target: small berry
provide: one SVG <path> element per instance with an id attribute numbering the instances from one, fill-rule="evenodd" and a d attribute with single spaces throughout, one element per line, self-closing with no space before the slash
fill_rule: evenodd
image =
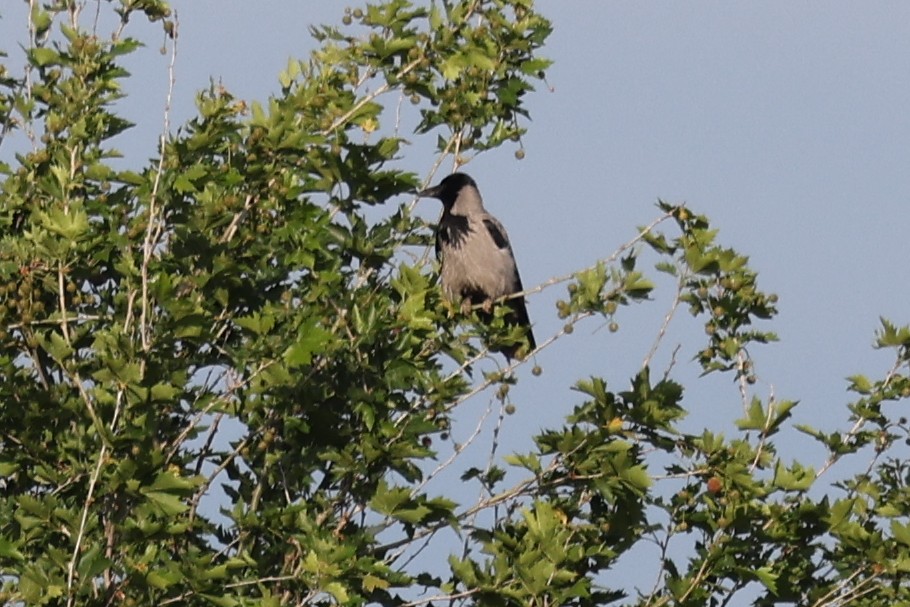
<path id="1" fill-rule="evenodd" d="M 521 160 L 525 158 L 525 153 L 523 149 L 520 149 L 516 150 L 514 155 L 516 159 Z"/>
<path id="2" fill-rule="evenodd" d="M 516 410 L 516 406 L 512 403 L 510 403 L 506 405 L 504 410 L 506 414 L 510 415 L 514 414 Z"/>
<path id="3" fill-rule="evenodd" d="M 615 321 L 611 321 L 608 326 L 608 330 L 612 333 L 618 332 L 619 328 L 619 324 Z"/>

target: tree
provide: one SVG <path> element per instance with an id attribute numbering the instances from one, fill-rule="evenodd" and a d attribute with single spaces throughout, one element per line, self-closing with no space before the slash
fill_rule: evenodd
<path id="1" fill-rule="evenodd" d="M 851 377 L 853 428 L 829 434 L 798 428 L 831 454 L 821 470 L 779 457 L 773 441 L 797 403 L 752 395 L 752 346 L 775 339 L 756 324 L 774 317 L 776 296 L 762 292 L 746 256 L 719 244 L 707 218 L 683 206 L 659 203 L 659 216 L 607 259 L 533 289 L 567 287 L 555 312 L 567 322 L 563 334 L 593 315 L 615 323 L 629 305 L 648 304 L 656 284 L 642 267 L 651 265 L 678 284 L 666 322 L 684 307 L 705 327 L 707 343 L 692 350 L 705 373 L 729 374 L 740 386 L 745 411 L 736 436 L 680 430 L 687 408 L 673 369 L 651 370 L 651 354 L 627 388 L 615 391 L 597 376 L 578 381 L 579 401 L 563 426 L 539 433 L 534 451 L 497 457 L 484 470 L 465 465 L 447 435 L 463 403 L 480 393 L 494 393 L 507 414 L 516 369 L 488 370 L 486 345 L 515 339 L 500 318 L 487 326 L 443 302 L 427 252 L 432 230 L 412 215 L 409 196 L 422 180 L 399 167 L 409 143 L 388 108 L 405 98 L 414 104 L 414 138 L 436 140 L 439 164 L 522 141 L 527 96 L 550 63 L 539 54 L 551 27 L 529 0 L 480 0 L 419 5 L 391 0 L 346 12 L 340 26 L 313 27 L 320 49 L 279 76 L 282 89 L 264 107 L 245 103 L 214 84 L 198 95 L 198 116 L 174 133 L 167 122 L 155 161 L 123 168 L 112 140 L 131 126 L 117 114 L 125 55 L 145 51 L 127 32 L 138 19 L 161 23 L 173 54 L 180 25 L 162 0 L 109 0 L 97 9 L 117 21 L 112 36 L 77 2 L 32 3 L 24 76 L 0 65 L 2 142 L 24 150 L 0 162 L 3 192 L 0 219 L 0 595 L 9 604 L 423 605 L 718 605 L 733 604 L 878 605 L 908 603 L 908 475 L 897 449 L 908 437 L 906 420 L 888 414 L 887 404 L 909 395 L 910 328 L 883 321 L 876 345 L 895 350 L 895 365 L 880 379 Z M 630 590 L 612 573 L 650 541 L 660 550 L 653 589 Z M 824 487 L 832 468 L 849 455 L 869 459 L 865 470 Z M 483 493 L 476 501 L 431 482 L 453 472 Z"/>

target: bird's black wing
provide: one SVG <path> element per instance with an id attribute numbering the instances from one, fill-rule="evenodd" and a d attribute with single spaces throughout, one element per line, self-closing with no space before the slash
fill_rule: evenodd
<path id="1" fill-rule="evenodd" d="M 501 249 L 510 248 L 509 240 L 504 228 L 500 222 L 494 218 L 488 216 L 483 219 L 483 222 L 490 235 L 497 246 Z"/>
<path id="2" fill-rule="evenodd" d="M 506 231 L 500 222 L 491 215 L 483 219 L 484 225 L 498 248 L 507 250 L 513 261 L 512 267 L 513 273 L 510 288 L 510 293 L 519 293 L 523 291 L 522 283 L 512 254 L 511 247 Z M 536 342 L 531 328 L 531 324 L 524 296 L 508 299 L 504 304 L 511 310 L 507 322 L 526 328 L 528 351 L 536 349 Z M 515 358 L 522 349 L 521 343 L 505 347 L 501 351 L 509 358 Z"/>
<path id="3" fill-rule="evenodd" d="M 522 296 L 509 299 L 506 304 L 511 310 L 512 322 L 527 329 L 527 338 L 531 350 L 536 349 L 536 342 L 532 331 L 530 318 L 527 310 L 525 298 Z M 515 294 L 524 290 L 516 268 L 515 277 Z"/>

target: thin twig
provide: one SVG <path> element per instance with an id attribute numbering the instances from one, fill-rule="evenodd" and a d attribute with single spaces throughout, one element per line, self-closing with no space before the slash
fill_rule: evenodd
<path id="1" fill-rule="evenodd" d="M 437 595 L 401 604 L 401 607 L 415 607 L 419 605 L 423 605 L 435 601 L 452 601 L 472 596 L 481 590 L 479 589 L 471 589 L 462 592 L 444 595 Z"/>
<path id="2" fill-rule="evenodd" d="M 677 344 L 673 350 L 671 354 L 670 360 L 664 372 L 663 380 L 667 382 L 677 361 L 678 354 L 682 347 L 682 344 Z"/>
<path id="3" fill-rule="evenodd" d="M 162 133 L 160 139 L 160 152 L 152 189 L 150 196 L 146 232 L 143 244 L 143 258 L 141 266 L 141 289 L 142 293 L 140 319 L 140 334 L 143 350 L 148 353 L 150 347 L 149 326 L 151 311 L 151 307 L 149 299 L 149 266 L 164 227 L 163 222 L 159 222 L 157 205 L 159 188 L 164 169 L 165 156 L 170 135 L 170 116 L 176 79 L 175 74 L 175 69 L 178 47 L 178 39 L 179 23 L 175 11 L 171 50 L 171 55 L 168 70 L 168 90 L 166 95 Z"/>
<path id="4" fill-rule="evenodd" d="M 242 219 L 244 218 L 252 206 L 254 201 L 256 200 L 252 194 L 248 194 L 246 198 L 243 209 L 235 214 L 231 222 L 223 234 L 220 240 L 221 243 L 227 243 L 232 239 L 236 232 Z M 271 189 L 274 183 L 274 179 L 269 181 L 267 189 Z"/>
<path id="5" fill-rule="evenodd" d="M 642 369 L 647 368 L 650 364 L 658 349 L 661 342 L 666 334 L 667 330 L 672 319 L 681 302 L 681 298 L 685 283 L 685 278 L 681 275 L 677 283 L 677 289 L 671 306 L 666 315 L 660 328 L 657 336 L 651 348 L 642 363 Z"/>
<path id="6" fill-rule="evenodd" d="M 67 582 L 67 607 L 73 607 L 77 595 L 73 591 L 76 572 L 76 564 L 78 560 L 84 535 L 90 508 L 93 502 L 94 492 L 102 469 L 107 459 L 108 443 L 102 436 L 102 444 L 96 462 L 95 468 L 89 483 L 88 491 L 84 502 L 80 521 L 80 525 L 70 561 L 68 565 Z M 110 426 L 111 433 L 115 430 L 124 400 L 124 392 L 122 388 L 117 395 L 115 411 Z"/>
<path id="7" fill-rule="evenodd" d="M 749 400 L 747 378 L 747 374 L 745 371 L 747 358 L 743 348 L 741 347 L 737 352 L 737 360 L 738 366 L 737 373 L 738 385 L 741 397 L 744 414 L 748 414 Z"/>
<path id="8" fill-rule="evenodd" d="M 706 546 L 704 550 L 705 554 L 699 569 L 689 585 L 686 591 L 679 600 L 679 603 L 684 604 L 688 597 L 696 588 L 700 588 L 703 580 L 707 572 L 708 564 L 711 559 L 710 551 L 714 549 L 717 544 L 720 534 L 719 532 L 712 540 L 710 544 Z"/>
<path id="9" fill-rule="evenodd" d="M 58 268 L 58 303 L 60 311 L 60 324 L 62 333 L 67 345 L 72 346 L 69 329 L 67 315 L 66 296 L 64 272 L 62 261 Z"/>
<path id="10" fill-rule="evenodd" d="M 770 391 L 768 402 L 768 409 L 766 418 L 756 450 L 755 456 L 750 466 L 749 470 L 750 474 L 753 473 L 758 464 L 764 449 L 764 447 L 768 438 L 768 433 L 776 406 L 776 400 L 774 396 L 773 386 Z"/>
<path id="11" fill-rule="evenodd" d="M 29 51 L 33 50 L 39 46 L 36 29 L 32 16 L 35 11 L 36 4 L 35 0 L 29 0 L 28 22 L 29 42 Z M 29 60 L 25 66 L 24 82 L 26 102 L 23 107 L 32 107 L 33 93 L 32 74 L 33 68 L 32 64 Z M 37 138 L 32 123 L 32 118 L 31 113 L 27 116 L 23 116 L 24 120 L 23 129 L 28 139 L 31 141 L 33 150 L 37 150 Z"/>
<path id="12" fill-rule="evenodd" d="M 447 460 L 440 464 L 418 485 L 411 492 L 412 497 L 416 497 L 423 488 L 436 476 L 454 462 L 455 459 L 476 440 L 483 428 L 485 422 L 492 411 L 492 401 L 478 421 L 474 429 L 465 441 L 461 442 L 455 442 L 453 437 L 454 450 Z"/>
<path id="13" fill-rule="evenodd" d="M 867 573 L 865 569 L 861 568 L 854 571 L 845 579 L 841 581 L 826 594 L 815 602 L 812 607 L 824 607 L 828 605 L 839 604 L 846 599 L 848 601 L 852 598 L 857 598 L 873 590 L 873 589 L 864 590 L 857 592 L 864 586 L 870 584 L 880 575 L 873 572 L 866 578 L 862 580 L 845 596 L 839 596 L 836 601 L 832 600 L 837 595 L 845 591 L 846 587 L 852 583 L 854 579 L 863 574 Z M 850 597 L 852 593 L 856 597 Z"/>

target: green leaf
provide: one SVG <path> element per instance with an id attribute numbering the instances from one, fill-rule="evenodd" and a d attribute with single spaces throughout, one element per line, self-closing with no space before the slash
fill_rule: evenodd
<path id="1" fill-rule="evenodd" d="M 652 480 L 645 467 L 641 466 L 632 466 L 621 471 L 620 476 L 622 478 L 637 489 L 643 491 L 649 488 L 652 484 Z"/>
<path id="2" fill-rule="evenodd" d="M 340 582 L 331 582 L 324 585 L 322 589 L 333 596 L 335 600 L 341 603 L 345 603 L 349 601 L 349 596 L 345 587 Z"/>
<path id="3" fill-rule="evenodd" d="M 178 583 L 179 579 L 178 575 L 174 572 L 170 572 L 165 570 L 155 570 L 153 571 L 149 571 L 146 575 L 145 580 L 148 585 L 161 590 L 164 590 Z"/>
<path id="4" fill-rule="evenodd" d="M 52 23 L 52 15 L 47 11 L 41 9 L 39 4 L 32 5 L 31 18 L 31 22 L 38 37 L 42 37 L 50 27 Z"/>
<path id="5" fill-rule="evenodd" d="M 760 400 L 754 396 L 747 411 L 747 418 L 743 418 L 736 421 L 737 428 L 741 430 L 763 430 L 768 420 L 768 416 L 765 411 Z"/>
<path id="6" fill-rule="evenodd" d="M 849 389 L 860 394 L 869 394 L 873 391 L 873 386 L 869 379 L 862 375 L 852 375 L 847 378 L 851 383 Z"/>
<path id="7" fill-rule="evenodd" d="M 153 482 L 148 488 L 149 491 L 178 492 L 188 493 L 196 489 L 199 480 L 193 480 L 180 477 L 170 471 L 163 471 L 158 474 Z"/>
<path id="8" fill-rule="evenodd" d="M 832 530 L 837 530 L 845 523 L 849 521 L 854 509 L 856 503 L 856 499 L 842 499 L 834 502 L 830 509 L 826 520 Z"/>
<path id="9" fill-rule="evenodd" d="M 773 485 L 786 491 L 804 491 L 810 488 L 816 478 L 814 469 L 810 467 L 805 467 L 798 463 L 793 464 L 788 469 L 782 461 L 778 461 L 774 474 Z"/>
<path id="10" fill-rule="evenodd" d="M 173 401 L 182 393 L 181 389 L 173 385 L 162 383 L 153 385 L 150 390 L 150 394 L 153 400 L 158 401 L 164 401 L 168 402 Z"/>
<path id="11" fill-rule="evenodd" d="M 333 334 L 319 326 L 318 321 L 310 319 L 299 329 L 297 340 L 284 352 L 284 359 L 290 367 L 308 366 L 312 361 L 313 356 L 324 351 L 328 345 Z"/>
<path id="12" fill-rule="evenodd" d="M 139 40 L 132 38 L 122 38 L 113 42 L 110 48 L 110 52 L 112 56 L 120 56 L 129 54 L 133 52 L 144 45 Z"/>
<path id="13" fill-rule="evenodd" d="M 116 180 L 124 184 L 136 186 L 144 184 L 146 180 L 143 176 L 133 171 L 125 170 L 117 173 L 116 176 Z"/>
<path id="14" fill-rule="evenodd" d="M 43 47 L 29 49 L 28 55 L 30 63 L 38 67 L 45 67 L 54 64 L 58 64 L 62 61 L 60 55 L 52 49 Z"/>
<path id="15" fill-rule="evenodd" d="M 235 607 L 242 604 L 238 599 L 228 596 L 222 595 L 202 594 L 201 596 L 208 602 L 219 607 Z"/>
<path id="16" fill-rule="evenodd" d="M 432 513 L 431 509 L 423 505 L 419 505 L 411 508 L 404 508 L 396 510 L 392 515 L 395 519 L 412 524 L 417 524 L 426 519 L 428 515 Z"/>
<path id="17" fill-rule="evenodd" d="M 538 475 L 542 470 L 540 458 L 531 454 L 526 455 L 518 454 L 504 456 L 504 460 L 511 465 L 524 468 Z"/>
<path id="18" fill-rule="evenodd" d="M 762 567 L 758 567 L 752 570 L 753 573 L 760 582 L 773 593 L 777 594 L 777 581 L 779 577 L 770 567 L 766 566 Z"/>
<path id="19" fill-rule="evenodd" d="M 45 334 L 40 338 L 40 342 L 43 348 L 57 361 L 65 361 L 72 355 L 73 350 L 61 335 L 54 330 Z"/>
<path id="20" fill-rule="evenodd" d="M 267 334 L 275 325 L 275 317 L 270 314 L 264 314 L 257 312 L 250 316 L 246 316 L 236 317 L 235 322 L 241 327 L 247 329 L 258 335 Z"/>
<path id="21" fill-rule="evenodd" d="M 179 496 L 169 493 L 159 491 L 143 490 L 142 492 L 157 508 L 164 516 L 171 517 L 181 514 L 188 510 L 188 506 L 183 502 Z"/>
<path id="22" fill-rule="evenodd" d="M 371 593 L 376 589 L 387 590 L 390 586 L 389 581 L 375 576 L 371 574 L 366 574 L 362 579 L 362 587 L 366 592 Z"/>
<path id="23" fill-rule="evenodd" d="M 896 520 L 891 520 L 891 531 L 894 539 L 905 546 L 910 547 L 910 525 L 905 525 Z"/>
<path id="24" fill-rule="evenodd" d="M 107 569 L 113 564 L 109 559 L 105 558 L 102 552 L 102 547 L 97 545 L 88 548 L 79 560 L 77 567 L 78 574 L 81 579 L 93 579 Z"/>
<path id="25" fill-rule="evenodd" d="M 382 482 L 377 488 L 374 496 L 370 501 L 370 507 L 381 514 L 390 515 L 394 513 L 397 509 L 410 500 L 411 494 L 409 489 L 402 487 L 390 487 Z"/>
<path id="26" fill-rule="evenodd" d="M 22 552 L 18 549 L 18 545 L 5 537 L 0 537 L 0 558 L 5 559 L 9 559 L 21 562 L 25 560 L 25 557 Z"/>
<path id="27" fill-rule="evenodd" d="M 882 327 L 877 333 L 876 348 L 895 347 L 902 347 L 906 348 L 910 347 L 910 326 L 905 325 L 899 327 L 881 316 L 880 320 Z"/>
<path id="28" fill-rule="evenodd" d="M 61 208 L 54 209 L 47 213 L 42 212 L 38 214 L 40 224 L 48 230 L 61 236 L 68 241 L 76 241 L 88 232 L 89 228 L 88 214 L 80 207 L 76 207 L 68 210 L 68 211 Z"/>

